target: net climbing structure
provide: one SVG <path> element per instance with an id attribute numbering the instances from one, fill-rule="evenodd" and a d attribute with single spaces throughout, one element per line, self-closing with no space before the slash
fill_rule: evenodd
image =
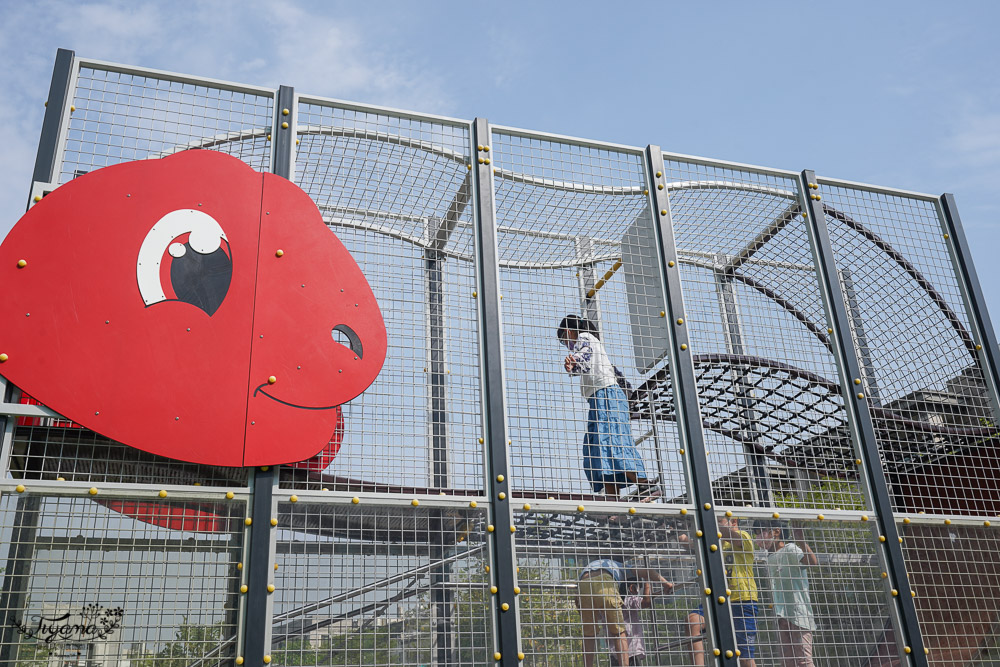
<path id="1" fill-rule="evenodd" d="M 807 575 L 813 660 L 820 665 L 988 665 L 1000 660 L 1000 537 L 997 345 L 953 199 L 815 175 L 674 154 L 655 146 L 631 147 L 307 95 L 290 87 L 269 89 L 91 60 L 61 49 L 55 64 L 28 206 L 75 178 L 108 165 L 202 149 L 222 152 L 293 181 L 311 197 L 327 224 L 357 260 L 378 300 L 390 339 L 383 372 L 364 394 L 344 406 L 329 447 L 315 460 L 264 468 L 215 468 L 159 458 L 87 430 L 5 382 L 0 489 L 0 664 L 177 665 L 557 665 L 612 664 L 615 644 L 603 622 L 587 627 L 580 573 L 593 560 L 610 559 L 660 575 L 638 615 L 647 665 L 746 664 L 750 646 L 737 635 L 746 584 L 736 584 L 729 525 L 758 541 L 749 549 L 757 606 L 756 665 L 776 664 L 791 647 L 780 616 L 788 591 L 769 574 L 770 547 L 757 537 L 767 528 L 816 554 Z M 582 447 L 589 414 L 577 380 L 566 372 L 556 326 L 569 313 L 590 320 L 626 382 L 630 428 L 650 483 L 624 487 L 619 498 L 596 492 L 584 473 Z M 688 617 L 701 606 L 704 629 Z"/>

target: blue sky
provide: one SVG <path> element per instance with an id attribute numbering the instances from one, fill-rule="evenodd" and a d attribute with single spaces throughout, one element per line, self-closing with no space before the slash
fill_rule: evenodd
<path id="1" fill-rule="evenodd" d="M 6 65 L 0 73 L 3 150 L 0 154 L 0 233 L 5 233 L 23 211 L 55 49 L 66 46 L 83 56 L 270 86 L 287 83 L 304 92 L 469 118 L 482 115 L 497 123 L 636 145 L 656 143 L 671 151 L 792 169 L 812 168 L 821 174 L 935 193 L 955 192 L 994 319 L 1000 318 L 1000 264 L 992 258 L 1000 231 L 997 185 L 1000 180 L 1000 54 L 995 33 L 1000 8 L 989 2 L 686 3 L 658 2 L 298 2 L 71 2 L 56 0 L 27 3 L 0 0 L 0 52 Z"/>

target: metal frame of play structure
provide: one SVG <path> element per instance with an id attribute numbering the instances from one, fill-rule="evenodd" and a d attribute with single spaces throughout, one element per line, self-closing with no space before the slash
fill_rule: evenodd
<path id="1" fill-rule="evenodd" d="M 223 470 L 157 458 L 80 428 L 5 382 L 0 490 L 2 558 L 0 665 L 53 664 L 74 652 L 89 664 L 583 664 L 580 620 L 574 605 L 577 575 L 589 559 L 611 556 L 656 568 L 676 584 L 673 595 L 659 595 L 645 619 L 650 664 L 690 664 L 696 649 L 710 665 L 741 662 L 719 517 L 774 521 L 813 545 L 820 563 L 810 575 L 817 618 L 814 642 L 817 665 L 990 664 L 996 659 L 1000 541 L 990 523 L 1000 513 L 997 343 L 953 199 L 793 172 L 618 145 L 397 110 L 84 59 L 62 49 L 57 53 L 28 206 L 81 173 L 126 160 L 154 159 L 192 148 L 223 151 L 300 184 L 358 261 L 380 301 L 391 341 L 386 367 L 370 391 L 345 407 L 345 441 L 333 464 Z M 633 433 L 657 487 L 652 495 L 596 495 L 580 471 L 580 441 L 587 426 L 581 397 L 562 371 L 554 325 L 569 311 L 595 321 L 630 382 Z M 99 640 L 40 642 L 23 628 L 88 604 L 125 609 L 121 628 Z M 777 664 L 782 645 L 767 604 L 774 592 L 758 567 L 761 609 L 757 664 Z M 706 634 L 692 637 L 686 614 L 703 603 Z"/>

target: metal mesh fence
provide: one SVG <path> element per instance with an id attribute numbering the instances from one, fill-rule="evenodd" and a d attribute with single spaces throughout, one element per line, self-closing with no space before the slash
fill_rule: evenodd
<path id="1" fill-rule="evenodd" d="M 379 302 L 389 335 L 388 357 L 378 380 L 360 397 L 344 407 L 345 425 L 343 446 L 324 477 L 301 473 L 290 483 L 296 488 L 441 488 L 477 491 L 482 488 L 481 420 L 480 416 L 478 330 L 475 306 L 471 223 L 469 155 L 471 151 L 468 124 L 449 124 L 317 101 L 299 103 L 295 168 L 296 182 L 315 200 L 326 221 L 358 262 Z"/>
<path id="2" fill-rule="evenodd" d="M 271 657 L 279 665 L 325 664 L 362 665 L 492 664 L 492 636 L 485 543 L 485 513 L 481 510 L 395 506 L 369 506 L 373 501 L 367 498 L 354 505 L 348 499 L 340 504 L 310 502 L 280 503 L 279 508 Z"/>
<path id="3" fill-rule="evenodd" d="M 864 391 L 871 406 L 879 445 L 897 510 L 994 515 L 998 510 L 996 419 L 976 355 L 969 322 L 935 202 L 898 195 L 884 194 L 825 182 L 820 189 L 841 280 L 842 294 L 852 320 L 853 341 L 862 365 Z"/>
<path id="4" fill-rule="evenodd" d="M 806 625 L 814 665 L 872 667 L 902 664 L 895 593 L 874 528 L 856 441 L 852 439 L 796 174 L 666 154 L 664 172 L 648 182 L 646 156 L 638 149 L 494 126 L 489 146 L 472 147 L 470 122 L 300 96 L 291 115 L 293 175 L 360 266 L 377 297 L 390 338 L 386 364 L 373 386 L 346 406 L 323 456 L 279 469 L 274 527 L 247 522 L 248 472 L 162 460 L 62 420 L 25 411 L 34 400 L 9 387 L 0 500 L 0 548 L 7 550 L 0 578 L 0 664 L 222 664 L 239 655 L 248 605 L 245 538 L 267 530 L 276 561 L 269 565 L 270 662 L 283 665 L 490 665 L 515 661 L 494 655 L 513 615 L 525 665 L 610 665 L 643 649 L 645 664 L 686 665 L 717 661 L 700 614 L 728 604 L 740 632 L 753 601 L 756 637 L 735 636 L 742 663 L 779 664 L 804 646 Z M 995 403 L 977 358 L 974 332 L 935 198 L 821 179 L 821 194 L 849 323 L 894 508 L 908 517 L 900 526 L 919 624 L 934 665 L 993 665 L 998 659 L 995 540 L 986 518 L 999 512 Z M 57 183 L 108 165 L 200 148 L 223 151 L 264 172 L 271 169 L 274 90 L 77 60 L 56 159 Z M 662 267 L 648 190 L 661 184 L 668 195 L 712 488 L 699 490 L 725 511 L 718 515 L 728 591 L 709 591 L 694 548 L 704 536 L 693 518 L 671 372 Z M 505 414 L 483 415 L 481 346 L 478 283 L 499 279 Z M 516 572 L 493 572 L 493 512 L 510 510 L 483 497 L 485 454 L 504 447 L 509 458 Z M 499 266 L 477 266 L 475 196 L 493 194 Z M 44 643 L 49 617 L 118 624 L 101 638 Z M 509 442 L 487 442 L 486 418 L 507 420 Z M 516 579 L 516 600 L 500 600 L 492 587 Z M 473 159 L 489 165 L 493 176 L 477 185 Z"/>
<path id="5" fill-rule="evenodd" d="M 663 387 L 665 342 L 661 275 L 655 254 L 642 153 L 592 145 L 579 145 L 531 135 L 496 130 L 490 152 L 494 166 L 500 283 L 511 461 L 518 491 L 545 496 L 601 493 L 616 496 L 603 482 L 610 480 L 621 494 L 653 492 L 682 503 L 686 495 L 669 392 Z M 636 444 L 610 463 L 595 455 L 596 442 L 615 431 Z M 584 318 L 593 331 L 579 329 L 575 348 L 562 343 L 556 332 L 566 314 Z M 612 367 L 620 370 L 624 391 L 619 393 Z M 566 357 L 576 358 L 570 368 Z"/>
<path id="6" fill-rule="evenodd" d="M 244 503 L 172 502 L 149 496 L 103 498 L 47 496 L 29 492 L 0 497 L 0 538 L 6 558 L 0 595 L 0 612 L 5 620 L 0 633 L 0 660 L 16 665 L 87 664 L 194 664 L 207 657 L 207 664 L 230 663 L 235 654 L 242 552 Z"/>
<path id="7" fill-rule="evenodd" d="M 666 157 L 664 180 L 669 197 L 700 401 L 716 503 L 838 508 L 863 506 L 854 460 L 856 456 L 844 427 L 846 418 L 810 246 L 804 224 L 796 179 L 785 174 L 752 172 L 721 165 L 712 166 Z"/>

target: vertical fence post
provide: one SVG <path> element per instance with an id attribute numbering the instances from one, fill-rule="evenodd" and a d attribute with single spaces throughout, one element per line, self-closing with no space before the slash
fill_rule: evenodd
<path id="1" fill-rule="evenodd" d="M 484 438 L 486 461 L 484 476 L 484 492 L 490 499 L 490 516 L 494 530 L 488 534 L 491 561 L 490 582 L 497 587 L 497 593 L 490 598 L 494 622 L 493 657 L 505 665 L 518 665 L 520 658 L 520 644 L 517 601 L 514 592 L 516 584 L 516 561 L 514 553 L 513 517 L 510 502 L 510 480 L 503 369 L 501 318 L 499 292 L 499 272 L 493 179 L 490 148 L 491 134 L 489 124 L 484 118 L 474 120 L 472 136 L 475 230 L 477 282 L 476 295 L 478 309 L 485 434 Z"/>
<path id="2" fill-rule="evenodd" d="M 945 193 L 939 199 L 940 211 L 945 240 L 950 246 L 952 259 L 959 278 L 959 285 L 971 321 L 978 360 L 983 372 L 983 376 L 995 420 L 1000 424 L 1000 407 L 997 403 L 1000 398 L 1000 375 L 997 370 L 1000 359 L 996 335 L 989 316 L 984 295 L 973 263 L 968 243 L 953 194 Z"/>
<path id="3" fill-rule="evenodd" d="M 272 517 L 276 517 L 277 508 L 273 493 L 279 478 L 279 466 L 262 466 L 253 471 L 252 481 L 250 541 L 248 553 L 247 598 L 245 608 L 244 643 L 242 655 L 244 664 L 256 667 L 270 661 L 269 655 L 272 625 L 272 596 L 267 587 L 272 585 L 277 530 L 271 524 Z M 295 96 L 293 87 L 280 86 L 275 102 L 271 172 L 279 176 L 290 179 L 293 172 L 292 157 L 295 138 Z"/>
<path id="4" fill-rule="evenodd" d="M 66 107 L 70 102 L 70 84 L 72 77 L 75 55 L 73 50 L 58 49 L 49 90 L 32 177 L 33 183 L 32 191 L 34 192 L 34 183 L 50 183 L 55 180 L 55 166 L 58 160 L 58 152 L 60 140 L 60 130 Z"/>
<path id="5" fill-rule="evenodd" d="M 665 185 L 663 156 L 660 147 L 651 145 L 645 151 L 649 199 L 657 234 L 662 274 L 665 280 L 665 303 L 661 314 L 666 320 L 666 327 L 669 333 L 668 357 L 678 428 L 685 451 L 684 459 L 691 501 L 696 505 L 696 527 L 703 535 L 695 540 L 695 548 L 703 573 L 706 635 L 720 664 L 732 664 L 737 651 L 730 602 L 725 593 L 727 587 L 722 542 L 718 537 L 718 524 L 715 512 L 697 389 L 697 383 L 688 333 L 669 200 Z M 724 598 L 722 605 L 717 601 Z"/>
<path id="6" fill-rule="evenodd" d="M 808 222 L 807 227 L 824 304 L 832 331 L 831 340 L 839 373 L 851 437 L 856 442 L 863 463 L 861 473 L 867 477 L 866 487 L 877 518 L 878 541 L 876 547 L 887 574 L 887 586 L 896 592 L 889 604 L 893 622 L 897 626 L 901 660 L 920 667 L 926 667 L 927 661 L 904 561 L 899 534 L 894 520 L 891 499 L 878 448 L 874 423 L 870 411 L 871 398 L 865 395 L 858 353 L 854 346 L 850 318 L 846 306 L 825 215 L 814 171 L 806 170 L 801 173 L 799 186 Z"/>

